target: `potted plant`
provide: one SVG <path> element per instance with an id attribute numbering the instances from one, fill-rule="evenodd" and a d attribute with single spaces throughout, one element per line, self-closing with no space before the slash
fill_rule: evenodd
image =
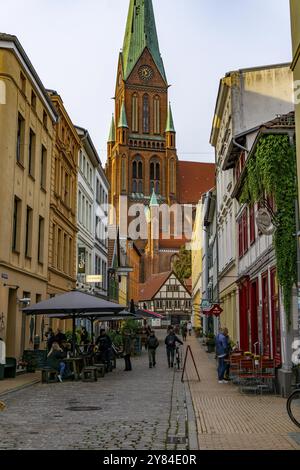
<path id="1" fill-rule="evenodd" d="M 26 371 L 29 373 L 34 373 L 36 370 L 38 365 L 37 360 L 34 354 L 29 354 L 26 356 L 26 360 L 22 363 L 25 365 L 26 365 Z"/>
<path id="2" fill-rule="evenodd" d="M 213 333 L 209 333 L 207 336 L 206 344 L 207 348 L 207 352 L 210 353 L 214 352 L 215 350 L 215 337 Z"/>

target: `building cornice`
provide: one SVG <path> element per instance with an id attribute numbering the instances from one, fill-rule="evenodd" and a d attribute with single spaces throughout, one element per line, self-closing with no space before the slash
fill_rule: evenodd
<path id="1" fill-rule="evenodd" d="M 36 89 L 39 93 L 40 98 L 47 109 L 53 121 L 54 122 L 58 122 L 59 117 L 49 97 L 47 92 L 31 62 L 22 46 L 17 37 L 0 33 L 0 49 L 4 49 L 9 50 L 14 53 L 20 63 L 34 85 Z"/>
<path id="2" fill-rule="evenodd" d="M 23 268 L 20 268 L 4 261 L 0 260 L 0 266 L 8 269 L 12 271 L 15 271 L 25 276 L 31 277 L 37 280 L 47 283 L 47 275 L 43 276 L 41 276 L 32 272 L 27 271 Z"/>

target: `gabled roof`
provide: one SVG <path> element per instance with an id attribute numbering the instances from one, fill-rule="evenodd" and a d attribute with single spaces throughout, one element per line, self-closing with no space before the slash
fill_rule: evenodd
<path id="1" fill-rule="evenodd" d="M 215 186 L 215 170 L 216 172 L 215 164 L 209 163 L 203 163 L 184 161 L 178 161 L 178 199 L 181 204 L 197 204 L 201 198 L 202 195 Z"/>
<path id="2" fill-rule="evenodd" d="M 160 53 L 157 33 L 153 8 L 152 0 L 130 0 L 130 3 L 122 54 L 123 62 L 124 78 L 126 81 L 139 59 L 145 49 L 147 47 L 163 79 L 167 82 L 164 66 Z"/>
<path id="3" fill-rule="evenodd" d="M 148 279 L 146 283 L 140 285 L 140 296 L 139 301 L 147 301 L 152 300 L 159 291 L 172 275 L 174 275 L 178 281 L 191 296 L 188 286 L 180 281 L 180 280 L 173 271 L 163 273 L 153 275 Z"/>
<path id="4" fill-rule="evenodd" d="M 161 288 L 172 274 L 172 270 L 168 272 L 162 273 L 151 276 L 146 283 L 140 285 L 140 291 L 139 300 L 142 301 L 151 300 Z"/>

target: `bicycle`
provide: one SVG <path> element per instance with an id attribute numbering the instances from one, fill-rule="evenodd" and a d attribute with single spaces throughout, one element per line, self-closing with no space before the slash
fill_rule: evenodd
<path id="1" fill-rule="evenodd" d="M 290 418 L 294 424 L 300 428 L 300 383 L 296 384 L 296 389 L 292 392 L 288 398 L 287 403 L 287 411 Z"/>
<path id="2" fill-rule="evenodd" d="M 180 368 L 182 360 L 182 352 L 180 347 L 178 346 L 176 346 L 175 361 L 176 366 L 179 371 L 180 369 Z"/>

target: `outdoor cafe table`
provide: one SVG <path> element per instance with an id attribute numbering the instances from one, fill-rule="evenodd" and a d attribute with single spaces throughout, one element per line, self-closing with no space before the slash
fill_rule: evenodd
<path id="1" fill-rule="evenodd" d="M 72 369 L 72 371 L 75 375 L 75 379 L 78 380 L 80 379 L 80 374 L 84 366 L 84 359 L 81 357 L 77 357 L 73 358 L 68 358 L 64 359 L 64 361 L 67 365 L 71 365 Z"/>

